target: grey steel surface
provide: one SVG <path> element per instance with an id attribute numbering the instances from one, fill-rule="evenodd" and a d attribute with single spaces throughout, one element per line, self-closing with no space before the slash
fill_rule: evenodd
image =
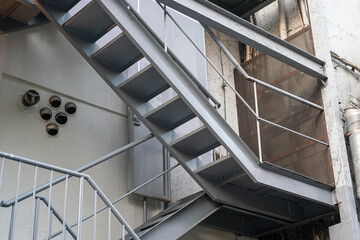
<path id="1" fill-rule="evenodd" d="M 194 156 L 200 156 L 200 155 L 209 151 L 220 145 L 218 141 L 210 131 L 204 126 L 198 129 L 197 129 L 175 141 L 171 144 L 172 147 L 178 150 Z"/>
<path id="2" fill-rule="evenodd" d="M 121 72 L 132 65 L 142 57 L 142 55 L 139 51 L 123 33 L 122 33 L 111 41 L 92 56 L 97 60 L 111 67 L 112 67 Z"/>
<path id="3" fill-rule="evenodd" d="M 321 188 L 259 167 L 257 158 L 237 135 L 228 125 L 198 89 L 193 87 L 191 80 L 164 50 L 156 40 L 129 10 L 127 6 L 120 1 L 108 0 L 97 1 L 124 32 L 133 43 L 143 54 L 164 79 L 179 95 L 184 102 L 202 121 L 211 135 L 228 150 L 236 162 L 263 191 L 257 192 L 227 184 L 219 188 L 213 181 L 205 180 L 193 172 L 201 165 L 199 160 L 169 145 L 173 142 L 174 131 L 166 131 L 158 125 L 147 120 L 143 114 L 148 112 L 147 104 L 131 97 L 121 89 L 117 88 L 114 72 L 109 72 L 108 68 L 97 63 L 87 56 L 88 48 L 91 44 L 85 39 L 77 37 L 65 30 L 59 24 L 59 18 L 52 18 L 53 10 L 47 8 L 46 14 L 51 19 L 83 56 L 132 110 L 136 113 L 137 116 L 150 130 L 203 188 L 213 200 L 268 216 L 292 222 L 301 221 L 304 217 L 302 204 L 312 202 L 320 208 L 330 211 L 333 205 L 331 190 Z M 274 192 L 283 194 L 281 198 L 274 198 L 266 192 Z M 190 138 L 183 142 L 179 141 L 174 143 L 183 143 L 185 147 L 189 147 Z M 38 0 L 37 3 L 44 11 L 45 1 Z M 204 145 L 197 149 L 204 151 Z"/>
<path id="4" fill-rule="evenodd" d="M 298 69 L 314 77 L 325 80 L 326 78 L 323 72 L 323 66 L 325 62 L 286 42 L 250 23 L 205 0 L 159 0 L 159 1 L 176 10 L 204 24 L 228 35 L 238 40 L 243 43 L 253 47 L 268 55 L 269 55 Z"/>
<path id="5" fill-rule="evenodd" d="M 170 87 L 169 85 L 163 78 L 156 70 L 150 65 L 145 68 L 118 86 L 119 88 L 127 93 L 137 97 L 146 101 L 152 98 Z"/>
<path id="6" fill-rule="evenodd" d="M 168 101 L 159 107 L 155 109 L 149 113 L 145 115 L 145 118 L 153 122 L 163 126 L 169 129 L 174 129 L 184 123 L 195 117 L 195 115 L 183 101 L 180 97 L 176 96 L 176 97 Z"/>
<path id="7" fill-rule="evenodd" d="M 235 174 L 244 174 L 244 171 L 240 167 L 234 160 L 230 155 L 227 156 L 222 158 L 204 166 L 196 170 L 195 173 L 204 178 L 217 181 L 221 181 L 222 179 L 226 178 Z"/>
<path id="8" fill-rule="evenodd" d="M 96 41 L 98 39 L 114 25 L 114 22 L 108 16 L 100 7 L 96 1 L 92 1 L 79 12 L 68 21 L 65 23 L 64 27 L 82 36 L 87 38 L 92 41 Z"/>
<path id="9" fill-rule="evenodd" d="M 142 240 L 149 239 L 177 239 L 190 229 L 194 227 L 203 220 L 214 212 L 219 209 L 220 205 L 214 202 L 206 195 L 203 195 L 198 198 L 194 200 L 189 204 L 185 206 L 178 211 L 173 213 L 169 217 L 155 225 L 151 231 L 148 231 L 143 234 L 139 234 Z"/>
<path id="10" fill-rule="evenodd" d="M 65 10 L 69 10 L 79 2 L 81 0 L 48 0 L 48 2 L 49 2 L 64 9 Z"/>

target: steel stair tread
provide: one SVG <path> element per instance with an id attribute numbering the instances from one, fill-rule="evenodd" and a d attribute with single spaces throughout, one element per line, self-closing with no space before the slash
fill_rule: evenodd
<path id="1" fill-rule="evenodd" d="M 207 152 L 220 145 L 218 141 L 210 131 L 205 127 L 207 126 L 203 126 L 199 128 L 180 138 L 174 141 L 171 145 L 174 148 L 178 150 L 192 155 L 195 156 L 195 157 Z"/>
<path id="2" fill-rule="evenodd" d="M 71 18 L 64 25 L 65 28 L 77 33 L 78 34 L 89 39 L 94 42 L 107 32 L 114 24 L 113 20 L 109 17 L 96 1 L 92 1 Z"/>
<path id="3" fill-rule="evenodd" d="M 62 8 L 63 9 L 67 11 L 69 10 L 77 4 L 80 0 L 48 0 L 48 2 L 52 4 Z"/>
<path id="4" fill-rule="evenodd" d="M 129 94 L 144 100 L 147 101 L 164 91 L 170 87 L 167 83 L 155 69 L 150 65 L 145 68 L 118 86 L 118 88 L 124 91 Z"/>
<path id="5" fill-rule="evenodd" d="M 124 33 L 122 33 L 116 37 L 108 43 L 95 53 L 92 57 L 98 61 L 103 63 L 115 69 L 120 72 L 121 72 L 139 60 L 143 57 L 139 50 L 135 47 Z"/>
<path id="6" fill-rule="evenodd" d="M 242 173 L 244 172 L 237 162 L 235 161 L 231 155 L 229 155 L 217 160 L 212 162 L 196 170 L 195 173 L 204 178 L 212 180 L 218 180 L 225 177 L 230 175 Z"/>
<path id="7" fill-rule="evenodd" d="M 180 97 L 176 95 L 176 97 L 168 101 L 159 107 L 155 109 L 146 115 L 145 116 L 148 120 L 166 127 L 170 129 L 174 129 L 184 123 L 195 117 L 195 115 Z"/>

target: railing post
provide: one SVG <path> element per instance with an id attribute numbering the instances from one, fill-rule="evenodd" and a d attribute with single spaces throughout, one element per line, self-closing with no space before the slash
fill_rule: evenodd
<path id="1" fill-rule="evenodd" d="M 261 135 L 260 132 L 261 128 L 260 130 L 259 116 L 258 99 L 257 90 L 257 86 L 256 82 L 253 82 L 254 88 L 254 100 L 255 104 L 256 122 L 257 134 L 258 144 L 259 158 L 260 162 L 263 162 L 262 155 Z"/>
<path id="2" fill-rule="evenodd" d="M 94 193 L 94 220 L 93 225 L 94 223 L 93 230 L 93 234 L 94 240 L 96 240 L 96 224 L 97 208 L 97 190 L 95 190 Z"/>
<path id="3" fill-rule="evenodd" d="M 62 232 L 63 238 L 61 239 L 65 240 L 66 238 L 66 216 L 67 202 L 68 186 L 68 180 L 69 176 L 67 173 L 65 183 L 64 201 L 63 217 L 63 221 Z"/>
<path id="4" fill-rule="evenodd" d="M 2 158 L 1 166 L 0 173 L 0 196 L 1 198 L 2 183 L 3 179 L 2 181 L 3 177 L 4 167 L 5 158 L 3 156 Z"/>
<path id="5" fill-rule="evenodd" d="M 40 199 L 38 198 L 36 198 L 35 212 L 34 221 L 33 232 L 33 236 L 32 240 L 37 240 L 38 224 L 39 217 L 40 203 Z"/>
<path id="6" fill-rule="evenodd" d="M 33 234 L 34 225 L 35 215 L 36 205 L 35 207 L 36 196 L 36 192 L 37 178 L 37 174 L 38 168 L 39 167 L 35 166 L 34 175 L 33 191 L 32 202 L 32 209 L 31 218 L 30 235 L 30 239 L 32 238 Z"/>
<path id="7" fill-rule="evenodd" d="M 16 220 L 16 214 L 18 199 L 19 190 L 21 175 L 21 167 L 22 162 L 20 161 L 18 165 L 17 181 L 16 188 L 15 202 L 13 206 L 12 207 L 11 219 L 9 233 L 9 240 L 15 239 L 14 238 L 14 236 L 15 232 L 14 232 Z"/>
<path id="8" fill-rule="evenodd" d="M 83 195 L 84 181 L 84 177 L 82 177 L 80 178 L 79 193 L 79 198 L 78 215 L 78 227 L 77 236 L 77 240 L 81 240 L 82 236 L 82 219 L 83 201 Z"/>
<path id="9" fill-rule="evenodd" d="M 164 49 L 166 53 L 168 50 L 167 32 L 167 16 L 166 9 L 166 5 L 164 5 Z"/>
<path id="10" fill-rule="evenodd" d="M 47 220 L 47 230 L 46 239 L 49 239 L 50 235 L 51 235 L 50 230 L 51 225 L 50 227 L 51 208 L 51 204 L 52 190 L 53 173 L 53 170 L 51 170 L 50 175 L 50 179 L 49 184 L 50 182 L 49 189 L 48 205 Z"/>
<path id="11" fill-rule="evenodd" d="M 108 211 L 108 240 L 111 240 L 111 217 L 112 211 L 111 213 L 111 209 L 109 206 Z"/>

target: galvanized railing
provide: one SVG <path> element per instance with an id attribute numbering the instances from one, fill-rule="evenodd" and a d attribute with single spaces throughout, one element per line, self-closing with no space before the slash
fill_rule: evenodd
<path id="1" fill-rule="evenodd" d="M 97 213 L 97 199 L 100 198 L 105 205 L 104 210 L 108 208 L 108 214 L 109 220 L 107 224 L 108 228 L 107 234 L 107 238 L 111 239 L 112 230 L 111 229 L 111 219 L 113 215 L 123 227 L 123 239 L 125 239 L 126 230 L 134 239 L 140 240 L 139 238 L 107 197 L 89 175 L 48 164 L 17 156 L 4 152 L 0 152 L 1 163 L 0 176 L 0 193 L 1 195 L 2 186 L 7 183 L 4 174 L 6 171 L 7 162 L 17 162 L 17 177 L 15 194 L 15 198 L 6 204 L 1 203 L 3 207 L 10 206 L 12 207 L 9 229 L 9 240 L 15 239 L 16 227 L 16 221 L 18 205 L 25 198 L 23 194 L 21 198 L 19 197 L 20 181 L 22 174 L 22 165 L 29 165 L 34 167 L 33 188 L 31 192 L 32 202 L 32 207 L 30 223 L 30 239 L 37 239 L 37 236 L 34 236 L 38 229 L 37 222 L 37 206 L 39 206 L 39 199 L 43 201 L 47 206 L 46 235 L 46 239 L 51 239 L 52 232 L 52 216 L 55 215 L 62 224 L 62 228 L 61 232 L 64 240 L 66 237 L 66 231 L 70 232 L 69 227 L 66 223 L 68 196 L 68 183 L 70 177 L 77 178 L 79 186 L 78 189 L 77 228 L 76 239 L 82 239 L 83 231 L 82 225 L 84 201 L 84 184 L 86 181 L 94 193 L 94 212 Z M 60 218 L 60 214 L 55 210 L 52 204 L 54 181 L 54 173 L 64 174 L 65 188 L 64 193 L 63 209 L 64 213 L 62 218 Z M 37 186 L 38 172 L 40 169 L 49 171 L 48 198 L 43 198 L 36 195 L 37 191 Z M 93 234 L 93 239 L 97 239 L 96 230 L 96 216 L 94 219 Z"/>
<path id="2" fill-rule="evenodd" d="M 231 83 L 209 58 L 195 43 L 175 19 L 163 4 L 156 0 L 155 0 L 164 13 L 164 31 L 166 36 L 166 20 L 168 16 L 171 20 L 194 47 L 221 78 L 226 85 L 233 91 L 235 95 L 245 106 L 256 119 L 257 138 L 258 142 L 259 159 L 262 163 L 262 152 L 260 128 L 260 122 L 262 122 L 292 133 L 320 144 L 327 146 L 330 144 L 315 138 L 268 120 L 260 116 L 259 111 L 257 91 L 257 86 L 259 85 L 277 93 L 285 96 L 306 105 L 318 110 L 321 112 L 325 109 L 321 106 L 308 100 L 274 86 L 258 79 L 248 75 L 245 71 L 211 30 L 209 27 L 200 23 L 204 29 L 221 49 L 221 50 L 236 68 L 238 72 L 242 74 L 246 80 L 253 83 L 254 91 L 254 100 L 255 104 L 254 109 L 249 105 Z M 187 73 L 189 72 L 182 62 L 171 52 L 167 45 L 167 37 L 165 36 L 163 41 L 151 28 L 137 11 L 131 7 L 127 0 L 123 0 L 129 7 L 129 8 L 164 48 L 173 58 Z M 219 101 L 207 91 L 202 90 L 203 93 L 211 97 L 212 102 L 216 103 L 214 107 L 219 110 L 220 105 Z M 192 79 L 196 79 L 192 74 L 188 74 Z M 219 154 L 221 157 L 221 151 L 219 150 Z"/>

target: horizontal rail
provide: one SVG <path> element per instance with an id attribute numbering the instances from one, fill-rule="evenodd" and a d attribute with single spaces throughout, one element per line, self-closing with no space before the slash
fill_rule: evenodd
<path id="1" fill-rule="evenodd" d="M 189 17 L 217 30 L 237 40 L 255 48 L 274 58 L 318 79 L 326 80 L 327 78 L 324 74 L 323 66 L 325 62 L 295 46 L 258 27 L 235 15 L 230 13 L 207 0 L 157 0 Z"/>
<path id="2" fill-rule="evenodd" d="M 217 38 L 208 26 L 200 23 L 210 36 L 221 49 L 233 64 L 236 68 L 247 80 L 255 83 L 272 90 L 280 94 L 284 95 L 297 101 L 301 102 L 318 110 L 323 111 L 324 109 L 323 107 L 312 102 L 290 93 L 248 75 L 244 69 L 240 65 L 227 49 Z M 219 75 L 223 80 L 231 89 L 235 94 L 248 109 L 257 119 L 268 123 L 272 125 L 293 133 L 311 140 L 324 145 L 328 146 L 328 144 L 324 142 L 311 137 L 293 130 L 259 117 L 257 114 L 235 89 L 232 85 L 213 63 L 199 48 L 192 40 L 177 22 L 160 2 L 156 0 L 158 4 L 170 18 L 174 23 L 191 43 L 213 68 Z"/>
<path id="3" fill-rule="evenodd" d="M 180 165 L 179 163 L 161 173 L 150 179 L 137 187 L 133 189 L 127 193 L 111 202 L 112 204 L 116 204 L 116 203 L 130 195 L 143 187 L 154 181 L 160 177 L 171 171 Z M 83 222 L 89 219 L 95 215 L 96 214 L 98 214 L 104 210 L 108 208 L 106 207 L 102 207 L 102 208 L 96 211 L 96 213 L 93 213 L 82 219 L 82 223 Z M 51 236 L 53 238 L 61 234 L 62 232 L 63 231 L 59 231 Z M 75 223 L 70 226 L 72 228 L 78 225 L 78 223 Z"/>
<path id="4" fill-rule="evenodd" d="M 278 93 L 284 95 L 297 101 L 298 101 L 322 111 L 325 110 L 320 106 L 312 102 L 300 97 L 283 90 L 272 85 L 255 78 L 248 75 L 246 72 L 240 65 L 218 38 L 217 38 L 209 27 L 203 24 L 202 25 L 203 27 L 210 36 L 214 41 L 221 49 L 224 53 L 229 59 L 238 71 L 244 76 L 246 80 L 250 81 L 255 82 L 260 85 Z"/>

